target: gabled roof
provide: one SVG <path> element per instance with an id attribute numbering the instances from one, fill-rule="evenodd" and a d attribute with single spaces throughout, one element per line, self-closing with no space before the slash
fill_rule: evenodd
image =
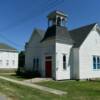
<path id="1" fill-rule="evenodd" d="M 48 28 L 45 34 L 43 39 L 41 40 L 44 41 L 49 38 L 52 37 L 56 39 L 56 41 L 69 44 L 73 44 L 73 41 L 71 37 L 69 32 L 68 31 L 66 27 L 53 25 L 53 26 Z"/>
<path id="2" fill-rule="evenodd" d="M 4 50 L 11 51 L 18 51 L 16 49 L 11 46 L 9 46 L 9 45 L 4 43 L 0 43 L 0 50 Z"/>
<path id="3" fill-rule="evenodd" d="M 84 41 L 90 32 L 94 27 L 96 24 L 97 23 L 93 23 L 93 24 L 88 25 L 78 28 L 68 31 L 68 29 L 66 27 L 62 26 L 58 26 L 54 25 L 50 27 L 49 26 L 46 32 L 44 31 L 46 30 L 36 29 L 34 30 L 39 33 L 41 37 L 41 42 L 42 42 L 48 39 L 49 38 L 53 38 L 58 42 L 62 43 L 71 44 L 73 45 L 73 47 L 77 48 L 81 46 L 81 45 Z"/>
<path id="4" fill-rule="evenodd" d="M 68 31 L 66 27 L 58 26 L 54 25 L 54 26 L 48 28 L 45 34 L 43 39 L 41 40 L 44 41 L 48 39 L 48 38 L 53 37 L 57 40 L 56 41 L 69 44 L 73 44 L 73 47 L 77 47 L 76 48 L 81 46 L 81 45 L 88 35 L 93 28 L 96 24 L 97 23 L 93 23 L 93 24 L 88 25 L 75 29 Z"/>
<path id="5" fill-rule="evenodd" d="M 35 31 L 36 31 L 40 34 L 41 38 L 43 38 L 45 34 L 45 30 L 39 29 L 35 29 Z"/>
<path id="6" fill-rule="evenodd" d="M 34 35 L 35 32 L 39 34 L 41 39 L 42 40 L 45 34 L 45 30 L 39 29 L 35 28 L 37 29 L 33 29 L 35 30 L 33 31 L 31 36 L 29 40 L 26 44 L 26 45 L 33 39 Z"/>
<path id="7" fill-rule="evenodd" d="M 85 26 L 84 26 L 80 28 L 79 28 L 69 31 L 71 36 L 74 41 L 74 47 L 76 47 L 76 48 L 81 46 L 81 45 L 88 35 L 93 28 L 96 24 L 96 23 L 92 24 L 89 25 Z"/>

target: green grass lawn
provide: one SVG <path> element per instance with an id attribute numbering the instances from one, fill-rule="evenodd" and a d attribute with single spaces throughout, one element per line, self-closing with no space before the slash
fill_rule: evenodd
<path id="1" fill-rule="evenodd" d="M 2 76 L 13 79 L 21 81 L 25 79 L 26 78 L 23 78 L 19 76 L 16 75 L 16 73 L 0 73 L 0 76 Z"/>
<path id="2" fill-rule="evenodd" d="M 38 83 L 36 84 L 40 84 L 40 85 L 49 87 L 61 90 L 68 92 L 68 94 L 64 96 L 62 96 L 60 100 L 100 100 L 100 81 L 50 81 L 48 82 L 44 82 Z"/>
<path id="3" fill-rule="evenodd" d="M 37 84 L 60 90 L 62 90 L 68 93 L 68 94 L 62 96 L 58 96 L 53 94 L 35 89 L 34 89 L 24 86 L 17 85 L 17 84 L 6 81 L 0 79 L 0 93 L 1 93 L 8 96 L 9 97 L 13 98 L 15 100 L 100 100 L 100 80 L 96 81 L 69 81 L 71 80 L 63 81 L 46 81 L 38 83 L 35 84 Z M 24 80 L 24 78 L 19 77 L 14 74 L 2 74 L 2 76 L 3 76 L 14 79 L 19 80 Z"/>
<path id="4" fill-rule="evenodd" d="M 42 91 L 28 87 L 20 85 L 18 85 L 14 83 L 13 83 L 0 79 L 0 93 L 5 95 L 13 100 L 61 100 L 59 96 L 52 94 L 51 94 L 47 92 Z"/>
<path id="5" fill-rule="evenodd" d="M 25 77 L 16 75 L 16 73 L 0 73 L 0 76 L 2 76 L 13 79 L 20 81 L 27 80 L 28 79 L 32 79 L 29 77 Z"/>

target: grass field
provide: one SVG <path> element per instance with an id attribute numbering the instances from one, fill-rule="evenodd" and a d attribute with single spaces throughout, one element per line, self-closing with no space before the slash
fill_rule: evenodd
<path id="1" fill-rule="evenodd" d="M 61 100 L 100 100 L 100 81 L 58 81 L 60 82 L 56 81 L 50 81 L 48 82 L 44 82 L 38 83 L 36 84 L 40 84 L 40 85 L 49 87 L 61 90 L 68 92 L 68 94 L 62 97 Z"/>
<path id="2" fill-rule="evenodd" d="M 20 76 L 16 75 L 16 73 L 0 73 L 0 76 L 2 76 L 13 79 L 21 81 L 28 79 L 29 79 L 31 78 L 27 78 Z"/>
<path id="3" fill-rule="evenodd" d="M 17 84 L 6 81 L 0 79 L 0 93 L 5 95 L 13 99 L 14 100 L 100 100 L 100 83 L 99 79 L 98 81 L 69 81 L 71 80 L 63 81 L 48 81 L 44 82 L 36 83 L 37 84 L 60 90 L 62 90 L 68 93 L 68 94 L 62 96 L 58 96 L 53 94 L 35 89 L 30 88 L 25 86 L 17 85 Z M 3 76 L 14 79 L 19 80 L 23 80 L 23 78 L 19 78 L 14 74 L 7 74 L 9 75 L 5 74 L 6 75 L 2 74 L 2 76 Z"/>
<path id="4" fill-rule="evenodd" d="M 0 93 L 5 95 L 10 98 L 12 99 L 10 100 L 61 100 L 59 99 L 60 97 L 59 96 L 51 94 L 47 92 L 42 91 L 28 87 L 24 86 L 18 85 L 17 84 L 6 81 L 0 79 Z"/>

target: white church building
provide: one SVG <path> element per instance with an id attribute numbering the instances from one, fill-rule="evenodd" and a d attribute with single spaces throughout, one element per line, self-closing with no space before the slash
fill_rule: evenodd
<path id="1" fill-rule="evenodd" d="M 50 77 L 56 80 L 73 79 L 83 79 L 100 78 L 100 29 L 99 25 L 95 23 L 93 24 L 88 25 L 72 30 L 68 30 L 66 26 L 67 17 L 63 12 L 57 11 L 53 11 L 55 12 L 51 12 L 48 16 L 48 27 L 46 31 L 45 30 L 35 29 L 32 34 L 31 38 L 29 40 L 26 44 L 25 49 L 25 69 L 28 71 L 35 71 L 39 72 L 42 77 Z"/>

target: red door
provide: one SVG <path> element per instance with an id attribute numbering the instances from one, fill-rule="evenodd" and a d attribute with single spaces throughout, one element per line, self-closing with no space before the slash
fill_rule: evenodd
<path id="1" fill-rule="evenodd" d="M 45 71 L 46 77 L 51 77 L 52 75 L 52 63 L 51 59 L 46 59 L 45 66 Z"/>

